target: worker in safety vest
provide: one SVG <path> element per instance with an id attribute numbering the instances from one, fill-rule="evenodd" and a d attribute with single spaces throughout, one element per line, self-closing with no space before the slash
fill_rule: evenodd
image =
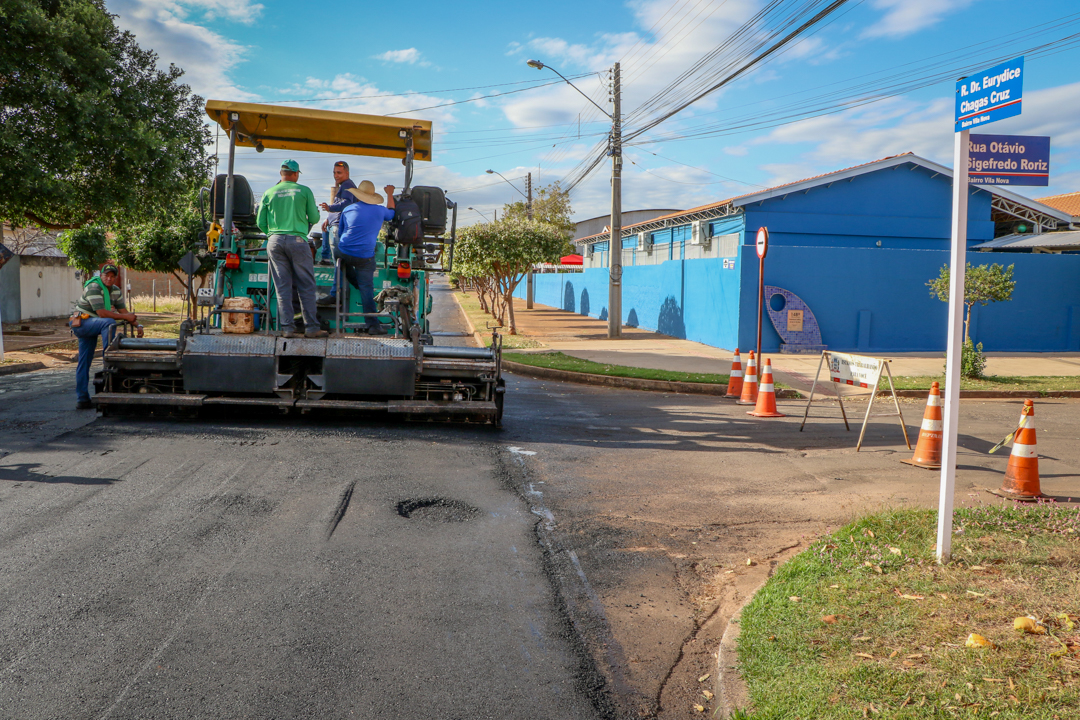
<path id="1" fill-rule="evenodd" d="M 119 271 L 116 265 L 107 262 L 101 269 L 99 277 L 91 278 L 85 285 L 82 295 L 75 305 L 75 311 L 69 323 L 79 343 L 76 379 L 77 409 L 93 409 L 89 392 L 89 371 L 97 346 L 99 334 L 103 338 L 105 348 L 110 343 L 118 320 L 125 321 L 137 328 L 138 337 L 142 337 L 143 329 L 138 324 L 136 315 L 126 311 L 119 280 Z"/>

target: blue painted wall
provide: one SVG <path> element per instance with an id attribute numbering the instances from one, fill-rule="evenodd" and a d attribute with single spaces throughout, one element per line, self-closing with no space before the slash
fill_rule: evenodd
<path id="1" fill-rule="evenodd" d="M 867 249 L 773 246 L 766 260 L 765 284 L 786 288 L 804 300 L 820 323 L 824 343 L 834 350 L 862 352 L 944 351 L 946 344 L 947 304 L 930 296 L 926 285 L 948 261 L 948 252 L 878 248 Z M 1080 349 L 1080 282 L 1080 256 L 973 252 L 967 255 L 973 266 L 994 263 L 1015 264 L 1016 289 L 1012 301 L 977 308 L 973 313 L 972 338 L 988 351 L 1060 351 Z M 740 335 L 741 347 L 753 346 L 755 334 L 757 267 L 744 270 L 743 319 Z M 762 335 L 763 351 L 776 352 L 781 340 L 766 315 Z"/>
<path id="2" fill-rule="evenodd" d="M 736 269 L 723 269 L 722 259 L 699 259 L 695 260 L 670 260 L 657 265 L 625 266 L 623 278 L 623 322 L 627 326 L 653 330 L 675 337 L 688 339 L 719 347 L 733 347 L 738 336 L 739 274 Z M 538 303 L 603 319 L 607 318 L 608 295 L 607 268 L 590 268 L 581 273 L 534 275 L 534 299 Z M 518 286 L 515 297 L 524 299 L 524 282 Z"/>
<path id="3" fill-rule="evenodd" d="M 691 232 L 689 224 L 653 232 L 653 240 L 669 258 L 657 265 L 628 264 L 623 271 L 623 323 L 724 348 L 750 348 L 756 344 L 758 264 L 754 246 L 755 233 L 762 224 L 770 229 L 770 247 L 766 263 L 765 282 L 794 292 L 805 301 L 820 323 L 824 343 L 832 349 L 862 352 L 937 352 L 945 349 L 947 304 L 930 297 L 926 284 L 948 261 L 951 208 L 951 180 L 917 166 L 901 165 L 746 206 L 743 215 L 713 221 L 713 235 L 744 232 L 734 269 L 724 269 L 724 259 L 681 260 Z M 971 336 L 988 351 L 1080 351 L 1080 256 L 968 252 L 971 264 L 1015 264 L 1016 289 L 1013 301 L 975 309 Z M 536 302 L 600 318 L 607 318 L 607 268 L 591 268 L 580 274 L 536 274 Z M 969 244 L 993 239 L 989 192 L 976 188 L 971 191 L 969 206 Z M 781 340 L 765 315 L 762 334 L 763 350 L 776 353 Z M 636 238 L 627 238 L 626 247 L 636 246 Z"/>

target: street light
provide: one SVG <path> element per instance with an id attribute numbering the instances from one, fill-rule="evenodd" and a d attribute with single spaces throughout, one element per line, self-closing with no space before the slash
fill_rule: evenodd
<path id="1" fill-rule="evenodd" d="M 526 210 L 528 219 L 532 220 L 532 208 L 531 185 L 531 171 L 528 175 L 527 187 L 529 192 L 527 193 L 523 192 L 515 185 L 499 172 L 489 169 L 485 171 L 488 174 L 496 174 L 526 199 Z"/>
<path id="2" fill-rule="evenodd" d="M 537 60 L 529 59 L 526 65 L 539 70 L 550 69 L 583 96 L 612 121 L 608 152 L 612 159 L 611 190 L 611 214 L 609 248 L 609 291 L 608 314 L 608 338 L 617 338 L 621 336 L 621 286 L 622 270 L 621 255 L 622 251 L 621 224 L 621 180 L 622 158 L 621 135 L 621 92 L 620 63 L 616 62 L 612 70 L 612 82 L 611 95 L 613 103 L 613 110 L 610 114 L 555 69 Z"/>
<path id="3" fill-rule="evenodd" d="M 474 211 L 481 215 L 485 220 L 486 221 L 490 222 L 490 221 L 486 216 L 486 215 L 477 209 L 473 207 L 469 207 L 466 209 Z"/>

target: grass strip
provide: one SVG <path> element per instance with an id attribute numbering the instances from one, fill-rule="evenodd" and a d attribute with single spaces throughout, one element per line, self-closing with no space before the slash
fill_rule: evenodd
<path id="1" fill-rule="evenodd" d="M 747 717 L 758 719 L 967 718 L 1046 720 L 1078 716 L 1080 695 L 1080 509 L 1050 503 L 1024 506 L 1009 502 L 1002 505 L 984 505 L 956 510 L 952 562 L 939 567 L 934 558 L 936 511 L 890 511 L 863 518 L 822 539 L 781 567 L 743 611 L 738 646 L 739 661 L 753 707 Z M 1014 630 L 1014 619 L 1030 615 L 1042 622 L 1043 635 Z M 992 646 L 968 647 L 971 633 L 984 637 Z"/>
<path id="2" fill-rule="evenodd" d="M 729 375 L 702 373 L 691 373 L 605 364 L 566 355 L 560 352 L 530 353 L 521 353 L 505 352 L 503 356 L 505 360 L 533 366 L 576 372 L 621 377 L 680 382 L 686 382 L 727 385 L 729 379 Z"/>
<path id="3" fill-rule="evenodd" d="M 1049 393 L 1057 391 L 1071 391 L 1080 390 L 1080 376 L 988 376 L 982 379 L 961 378 L 961 390 L 985 390 L 989 391 L 1016 390 Z M 944 375 L 939 376 L 893 376 L 894 384 L 897 390 L 928 390 L 933 382 L 938 382 L 944 388 Z M 887 379 L 882 384 L 887 391 Z"/>
<path id="4" fill-rule="evenodd" d="M 481 308 L 479 300 L 474 293 L 468 292 L 454 291 L 454 295 L 459 305 L 481 337 L 486 347 L 490 347 L 492 340 L 492 334 L 488 326 L 493 326 L 497 324 L 497 320 Z M 527 336 L 503 334 L 503 347 L 511 349 L 539 348 L 545 345 Z"/>

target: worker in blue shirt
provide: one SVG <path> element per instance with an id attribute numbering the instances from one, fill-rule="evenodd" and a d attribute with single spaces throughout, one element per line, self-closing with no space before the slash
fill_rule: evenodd
<path id="1" fill-rule="evenodd" d="M 382 207 L 383 197 L 376 193 L 372 182 L 364 179 L 358 187 L 349 191 L 358 200 L 341 211 L 339 222 L 340 231 L 337 251 L 349 283 L 359 291 L 364 313 L 377 313 L 374 297 L 373 275 L 376 268 L 375 253 L 377 238 L 384 223 L 393 219 L 395 203 L 393 195 L 394 185 L 388 185 L 383 188 L 386 193 L 386 207 Z M 368 334 L 381 335 L 388 332 L 376 317 L 367 316 L 366 321 Z"/>
<path id="2" fill-rule="evenodd" d="M 350 177 L 349 163 L 342 161 L 334 162 L 333 173 L 337 190 L 333 204 L 321 203 L 319 207 L 330 214 L 322 227 L 325 233 L 321 256 L 322 260 L 336 260 L 336 254 L 339 236 L 339 227 L 340 213 L 347 207 L 356 202 L 356 198 L 349 191 L 357 187 Z M 336 264 L 334 282 L 329 293 L 319 298 L 318 305 L 333 305 L 338 282 Z"/>

